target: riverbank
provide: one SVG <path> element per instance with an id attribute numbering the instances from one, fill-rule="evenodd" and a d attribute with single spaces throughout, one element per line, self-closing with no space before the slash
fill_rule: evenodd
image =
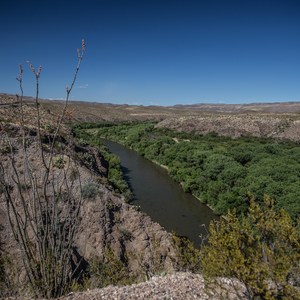
<path id="1" fill-rule="evenodd" d="M 159 166 L 168 171 L 169 171 L 169 168 L 165 165 L 161 164 L 158 162 L 154 160 L 150 160 L 150 161 Z"/>
<path id="2" fill-rule="evenodd" d="M 147 159 L 149 158 L 143 157 L 146 159 L 155 164 L 164 169 L 168 172 L 168 175 L 171 179 L 169 172 L 170 170 L 168 166 L 162 164 L 155 160 Z M 193 193 L 188 193 L 190 194 L 200 202 L 200 203 L 205 205 L 212 210 L 213 213 L 215 213 L 213 207 L 203 202 L 200 197 L 197 196 Z M 134 150 L 134 149 L 130 147 L 126 147 L 125 145 L 120 143 L 116 141 L 111 141 L 113 142 L 121 145 L 126 148 L 139 154 L 139 153 Z M 105 137 L 99 137 L 103 140 L 106 140 Z M 179 143 L 178 139 L 176 139 L 176 143 Z M 181 187 L 182 189 L 182 183 L 179 183 L 179 184 Z M 183 140 L 186 141 L 190 141 L 188 140 Z"/>
<path id="3" fill-rule="evenodd" d="M 181 183 L 184 191 L 201 197 L 202 202 L 208 204 L 219 215 L 224 215 L 230 210 L 236 209 L 238 215 L 246 212 L 249 206 L 248 195 L 251 194 L 258 202 L 263 203 L 263 195 L 267 194 L 276 201 L 277 208 L 284 208 L 295 221 L 300 211 L 300 206 L 295 199 L 300 196 L 300 192 L 295 186 L 298 176 L 300 164 L 298 157 L 300 153 L 298 143 L 278 141 L 269 138 L 262 138 L 245 136 L 238 138 L 222 137 L 215 134 L 200 135 L 192 132 L 177 131 L 161 126 L 163 121 L 156 125 L 149 123 L 118 124 L 107 127 L 97 128 L 97 134 L 116 140 L 133 149 L 148 159 L 168 168 L 170 175 L 175 182 Z"/>
<path id="4" fill-rule="evenodd" d="M 113 154 L 119 156 L 122 169 L 124 173 L 124 177 L 131 189 L 134 195 L 131 203 L 140 207 L 142 211 L 148 215 L 162 226 L 169 232 L 175 232 L 180 235 L 187 237 L 199 247 L 202 242 L 198 235 L 208 234 L 206 229 L 209 225 L 211 220 L 217 218 L 213 211 L 189 193 L 185 193 L 180 185 L 171 178 L 168 173 L 168 169 L 162 167 L 162 165 L 139 155 L 136 151 L 129 149 L 118 143 L 106 140 L 104 143 Z"/>
<path id="5" fill-rule="evenodd" d="M 207 206 L 213 213 L 217 215 L 216 212 L 215 212 L 213 207 L 208 204 L 204 203 L 201 199 L 201 198 L 197 196 L 193 193 L 188 193 L 190 194 L 195 198 L 202 204 Z M 158 162 L 154 160 L 150 160 L 150 161 L 159 166 L 168 171 L 168 176 L 170 176 L 169 171 L 169 170 L 168 166 L 161 164 Z M 182 183 L 178 184 L 181 186 L 182 189 Z M 133 149 L 130 150 L 134 151 Z"/>

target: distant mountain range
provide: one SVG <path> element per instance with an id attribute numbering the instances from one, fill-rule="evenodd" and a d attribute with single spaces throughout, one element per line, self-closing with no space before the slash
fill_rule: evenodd
<path id="1" fill-rule="evenodd" d="M 227 112 L 232 113 L 236 112 L 239 113 L 254 112 L 277 113 L 300 113 L 300 102 L 271 102 L 273 103 L 267 102 L 269 103 L 261 103 L 239 104 L 212 104 L 202 103 L 187 105 L 182 105 L 180 104 L 172 107 L 180 109 L 199 110 L 213 112 Z"/>
<path id="2" fill-rule="evenodd" d="M 223 113 L 283 113 L 287 113 L 291 114 L 296 113 L 300 113 L 300 102 L 273 102 L 263 103 L 263 102 L 244 104 L 231 104 L 209 103 L 185 104 L 179 104 L 172 106 L 161 106 L 155 105 L 149 106 L 135 105 L 121 104 L 117 104 L 94 102 L 83 101 L 77 100 L 79 101 L 70 101 L 70 105 L 80 107 L 85 106 L 86 108 L 90 106 L 94 108 L 98 106 L 99 108 L 104 106 L 114 108 L 112 107 L 125 108 L 137 108 L 142 109 L 146 111 L 167 111 L 171 112 L 188 111 L 207 112 L 214 113 L 212 112 Z M 7 100 L 10 103 L 17 100 L 15 95 L 3 93 L 0 93 L 0 105 L 5 105 Z M 57 100 L 41 99 L 42 102 L 47 103 L 59 103 L 64 101 L 62 100 Z M 30 102 L 35 99 L 32 97 L 24 96 L 24 100 Z"/>

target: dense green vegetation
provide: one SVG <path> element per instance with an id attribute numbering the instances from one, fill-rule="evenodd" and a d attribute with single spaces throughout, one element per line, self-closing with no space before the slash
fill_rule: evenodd
<path id="1" fill-rule="evenodd" d="M 202 136 L 155 128 L 155 124 L 151 123 L 126 124 L 84 124 L 74 129 L 77 135 L 90 143 L 99 145 L 100 138 L 106 138 L 120 143 L 136 151 L 147 158 L 167 167 L 171 177 L 182 185 L 183 189 L 194 194 L 202 201 L 210 205 L 219 213 L 226 217 L 210 223 L 208 241 L 199 250 L 194 248 L 188 240 L 174 236 L 174 243 L 178 250 L 180 269 L 197 272 L 201 271 L 208 281 L 208 291 L 221 288 L 217 278 L 222 277 L 238 279 L 235 292 L 238 297 L 246 297 L 250 299 L 298 299 L 300 295 L 298 290 L 300 267 L 300 238 L 299 234 L 300 196 L 300 149 L 297 144 L 290 142 L 280 142 L 269 139 L 247 138 L 233 139 L 217 136 L 213 134 Z M 245 285 L 246 291 L 240 290 L 240 283 Z"/>
<path id="2" fill-rule="evenodd" d="M 258 205 L 251 198 L 248 213 L 239 218 L 235 211 L 228 213 L 225 219 L 210 224 L 210 232 L 209 243 L 201 249 L 201 268 L 204 276 L 210 279 L 216 277 L 236 278 L 246 286 L 248 299 L 300 299 L 299 283 L 300 263 L 300 236 L 291 218 L 283 209 L 277 212 L 274 208 L 272 200 L 266 196 L 263 205 Z"/>
<path id="3" fill-rule="evenodd" d="M 95 135 L 90 132 L 85 131 L 80 128 L 89 128 L 94 123 L 88 124 L 74 125 L 72 130 L 74 135 L 77 139 L 78 143 L 82 145 L 86 145 L 89 144 L 98 147 L 105 159 L 109 163 L 108 174 L 108 181 L 113 187 L 115 191 L 123 194 L 128 200 L 132 197 L 131 192 L 125 180 L 124 180 L 120 165 L 120 159 L 114 154 L 109 152 L 107 148 L 102 144 L 98 138 L 95 138 Z"/>
<path id="4" fill-rule="evenodd" d="M 262 139 L 245 137 L 238 139 L 219 137 L 213 134 L 202 136 L 193 134 L 174 132 L 167 129 L 156 129 L 153 123 L 128 124 L 87 124 L 75 127 L 85 138 L 96 141 L 101 137 L 116 141 L 136 151 L 147 158 L 167 166 L 171 177 L 182 185 L 184 191 L 192 193 L 203 202 L 209 204 L 218 214 L 226 214 L 229 209 L 236 208 L 238 213 L 245 212 L 249 205 L 250 195 L 254 195 L 258 202 L 262 202 L 265 193 L 273 198 L 277 209 L 284 208 L 295 220 L 300 214 L 300 191 L 299 187 L 300 177 L 300 148 L 297 144 L 290 142 L 281 142 L 268 139 Z"/>

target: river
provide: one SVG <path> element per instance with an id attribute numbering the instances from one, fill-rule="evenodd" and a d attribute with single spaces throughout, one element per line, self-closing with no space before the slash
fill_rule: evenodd
<path id="1" fill-rule="evenodd" d="M 107 146 L 110 151 L 120 157 L 122 171 L 134 195 L 133 197 L 132 204 L 140 206 L 142 211 L 149 215 L 155 222 L 157 222 L 168 231 L 174 231 L 179 234 L 187 237 L 194 242 L 196 246 L 200 246 L 201 240 L 200 235 L 207 232 L 209 222 L 217 217 L 210 208 L 203 204 L 191 194 L 184 193 L 180 185 L 172 180 L 165 169 L 146 159 L 135 152 L 117 143 L 106 140 L 101 141 Z M 205 230 L 203 223 L 206 226 Z"/>

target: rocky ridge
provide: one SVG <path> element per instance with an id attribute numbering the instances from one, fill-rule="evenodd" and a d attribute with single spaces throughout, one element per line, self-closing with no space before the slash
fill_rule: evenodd
<path id="1" fill-rule="evenodd" d="M 247 136 L 278 139 L 285 140 L 300 141 L 300 121 L 299 116 L 293 115 L 263 115 L 259 114 L 257 115 L 249 114 L 221 115 L 223 114 L 213 115 L 208 115 L 173 118 L 169 118 L 162 121 L 157 124 L 157 128 L 168 128 L 172 130 L 183 132 L 194 132 L 203 135 L 211 133 L 221 136 L 225 136 L 233 138 L 239 138 L 237 137 Z"/>
<path id="2" fill-rule="evenodd" d="M 209 284 L 208 285 L 201 274 L 196 274 L 185 272 L 178 272 L 174 274 L 163 276 L 155 276 L 146 282 L 120 287 L 109 286 L 102 289 L 96 289 L 80 293 L 71 294 L 65 297 L 60 298 L 60 300 L 125 300 L 129 299 L 134 300 L 160 300 L 164 299 L 181 300 L 190 300 L 194 299 L 201 300 L 218 300 L 225 299 L 229 300 L 240 299 L 247 299 L 245 295 L 245 289 L 243 285 L 235 280 L 225 279 L 224 278 Z"/>

